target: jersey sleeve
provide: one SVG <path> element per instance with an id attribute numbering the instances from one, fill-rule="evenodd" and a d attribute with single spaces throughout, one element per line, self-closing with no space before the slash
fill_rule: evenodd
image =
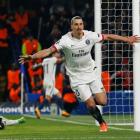
<path id="1" fill-rule="evenodd" d="M 91 35 L 95 43 L 103 41 L 104 39 L 103 35 L 99 33 L 93 32 L 91 32 Z"/>
<path id="2" fill-rule="evenodd" d="M 64 48 L 65 44 L 64 38 L 62 37 L 61 39 L 56 42 L 53 46 L 58 50 L 62 50 Z"/>

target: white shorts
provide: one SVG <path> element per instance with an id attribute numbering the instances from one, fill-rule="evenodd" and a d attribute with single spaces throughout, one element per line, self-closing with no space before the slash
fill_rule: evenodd
<path id="1" fill-rule="evenodd" d="M 95 80 L 91 82 L 86 84 L 82 84 L 74 87 L 72 87 L 72 89 L 79 100 L 84 101 L 85 101 L 93 95 L 97 93 L 102 93 L 104 89 L 102 82 L 98 79 Z"/>
<path id="2" fill-rule="evenodd" d="M 51 96 L 52 97 L 54 95 L 58 94 L 59 90 L 55 88 L 56 87 L 49 85 L 45 85 L 47 86 L 44 86 L 45 95 Z"/>

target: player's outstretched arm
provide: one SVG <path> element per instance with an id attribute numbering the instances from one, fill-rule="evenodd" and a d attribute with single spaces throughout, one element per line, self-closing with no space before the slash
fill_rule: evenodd
<path id="1" fill-rule="evenodd" d="M 20 56 L 19 61 L 19 63 L 23 64 L 28 61 L 33 59 L 44 58 L 48 56 L 57 51 L 55 47 L 50 47 L 50 48 L 42 50 L 32 55 L 26 55 Z"/>
<path id="2" fill-rule="evenodd" d="M 136 35 L 134 36 L 129 36 L 131 37 L 128 36 L 124 37 L 126 36 L 121 36 L 113 34 L 103 34 L 104 40 L 117 41 L 121 41 L 126 42 L 132 45 L 133 43 L 137 43 L 140 42 L 140 37 Z"/>

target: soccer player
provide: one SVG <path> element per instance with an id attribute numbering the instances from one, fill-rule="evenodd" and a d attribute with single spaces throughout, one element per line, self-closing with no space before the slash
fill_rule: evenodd
<path id="1" fill-rule="evenodd" d="M 90 31 L 84 30 L 84 25 L 83 20 L 80 16 L 76 16 L 71 19 L 71 31 L 66 34 L 58 41 L 53 45 L 50 48 L 42 50 L 32 55 L 28 55 L 22 56 L 19 58 L 20 63 L 24 63 L 29 60 L 38 58 L 42 58 L 46 57 L 55 52 L 61 50 L 64 52 L 65 58 L 65 65 L 67 73 L 69 76 L 71 86 L 76 95 L 78 99 L 84 101 L 91 115 L 99 122 L 100 126 L 100 132 L 107 132 L 108 128 L 108 127 L 96 105 L 106 105 L 107 101 L 107 97 L 102 83 L 96 71 L 96 67 L 95 62 L 92 58 L 91 55 L 91 50 L 93 45 L 98 42 L 105 41 L 103 40 L 119 41 L 128 42 L 126 43 L 132 44 L 135 42 L 140 42 L 140 37 L 136 36 L 133 36 L 127 37 L 111 34 L 102 34 Z"/>
<path id="2" fill-rule="evenodd" d="M 63 57 L 61 57 L 60 53 L 55 53 L 54 52 L 53 57 L 47 58 L 44 59 L 42 63 L 34 65 L 33 67 L 34 69 L 39 67 L 42 66 L 43 66 L 44 76 L 43 85 L 45 94 L 45 98 L 43 102 L 38 106 L 35 108 L 35 112 L 36 118 L 40 119 L 41 114 L 40 110 L 44 107 L 45 103 L 48 107 L 51 103 L 51 102 L 55 102 L 62 110 L 63 108 L 62 97 L 60 96 L 62 96 L 58 89 L 55 88 L 55 78 L 56 68 L 56 64 L 61 62 L 63 61 Z"/>
<path id="3" fill-rule="evenodd" d="M 25 118 L 23 117 L 22 117 L 18 119 L 12 120 L 13 119 L 8 119 L 2 116 L 0 116 L 0 129 L 4 129 L 5 126 L 14 125 L 20 124 L 25 122 Z"/>

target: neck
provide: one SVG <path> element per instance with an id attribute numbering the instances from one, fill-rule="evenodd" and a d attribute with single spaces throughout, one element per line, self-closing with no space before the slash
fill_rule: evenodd
<path id="1" fill-rule="evenodd" d="M 74 32 L 71 33 L 72 37 L 79 39 L 81 39 L 83 37 L 84 33 L 85 32 L 77 33 L 72 33 Z"/>

